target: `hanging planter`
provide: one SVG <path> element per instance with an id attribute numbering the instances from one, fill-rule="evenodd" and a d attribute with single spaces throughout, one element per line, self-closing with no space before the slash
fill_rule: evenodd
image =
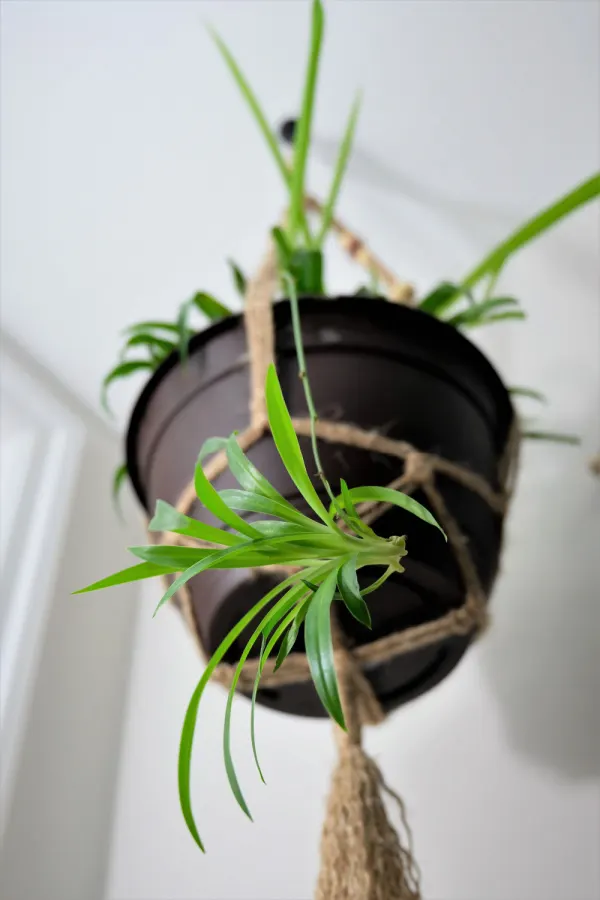
<path id="1" fill-rule="evenodd" d="M 455 329 L 419 311 L 372 298 L 352 297 L 325 302 L 320 298 L 301 298 L 300 307 L 307 360 L 320 419 L 350 424 L 368 435 L 380 435 L 394 452 L 353 445 L 335 438 L 320 449 L 324 468 L 333 484 L 344 477 L 351 488 L 364 484 L 385 485 L 404 472 L 405 465 L 395 446 L 402 442 L 465 467 L 482 479 L 476 490 L 442 474 L 439 486 L 441 497 L 468 540 L 482 587 L 488 593 L 497 568 L 504 510 L 499 473 L 513 420 L 512 406 L 505 387 L 485 357 Z M 174 354 L 157 369 L 134 409 L 127 438 L 128 470 L 139 498 L 150 515 L 160 499 L 177 506 L 185 492 L 201 446 L 215 433 L 227 434 L 243 427 L 250 387 L 245 329 L 241 317 L 229 317 L 193 339 L 185 367 Z M 367 647 L 409 627 L 432 621 L 463 604 L 464 583 L 454 557 L 442 537 L 424 524 L 411 522 L 407 511 L 394 507 L 376 521 L 381 535 L 410 534 L 404 573 L 392 576 L 371 600 L 372 630 L 366 629 L 342 609 L 339 623 L 355 646 Z M 279 579 L 277 573 L 217 569 L 189 582 L 192 622 L 208 655 L 212 654 L 239 619 Z M 366 675 L 384 709 L 389 710 L 427 690 L 453 669 L 474 634 L 452 635 L 421 650 L 365 665 Z M 307 409 L 297 371 L 289 303 L 281 302 L 274 309 L 276 359 L 285 399 L 293 417 L 306 417 Z M 263 433 L 248 451 L 249 458 L 283 496 L 305 513 L 309 511 L 283 467 L 269 432 Z M 260 689 L 257 701 L 289 713 L 325 715 L 311 680 Z M 249 634 L 243 633 L 226 654 L 227 663 L 238 660 Z M 228 469 L 212 481 L 218 491 L 236 486 Z M 209 524 L 211 517 L 195 498 L 187 513 Z M 305 457 L 311 453 L 308 435 L 299 439 Z M 482 495 L 481 490 L 497 493 L 497 503 Z M 261 515 L 245 513 L 250 523 Z M 421 490 L 415 498 L 427 502 Z"/>
<path id="2" fill-rule="evenodd" d="M 444 282 L 420 301 L 333 215 L 355 128 L 359 104 L 352 107 L 329 194 L 323 205 L 305 194 L 304 182 L 323 24 L 321 3 L 313 0 L 310 52 L 301 115 L 294 130 L 292 164 L 287 163 L 250 87 L 220 37 L 214 38 L 260 127 L 289 193 L 285 224 L 273 229 L 264 262 L 250 281 L 232 264 L 235 283 L 245 300 L 244 315 L 235 315 L 211 294 L 200 292 L 182 305 L 176 322 L 144 322 L 128 329 L 124 357 L 104 380 L 104 395 L 113 382 L 141 370 L 152 374 L 133 410 L 127 436 L 127 460 L 115 475 L 115 492 L 128 476 L 147 514 L 154 543 L 131 549 L 138 564 L 89 586 L 85 591 L 161 575 L 168 584 L 159 606 L 174 599 L 208 661 L 187 709 L 180 746 L 179 789 L 183 814 L 194 840 L 203 849 L 189 794 L 193 742 L 201 696 L 211 677 L 229 687 L 224 728 L 224 761 L 230 786 L 242 810 L 250 816 L 236 773 L 230 745 L 232 702 L 236 689 L 251 697 L 251 740 L 259 771 L 254 728 L 255 703 L 298 715 L 328 715 L 335 721 L 340 751 L 323 832 L 318 900 L 417 900 L 421 897 L 409 839 L 401 841 L 386 816 L 380 792 L 387 789 L 378 769 L 361 749 L 361 728 L 432 687 L 450 673 L 487 621 L 488 599 L 498 567 L 504 518 L 513 488 L 520 438 L 574 439 L 530 428 L 515 412 L 512 400 L 517 394 L 540 400 L 537 391 L 506 387 L 491 364 L 461 330 L 525 316 L 516 299 L 495 294 L 496 283 L 507 260 L 527 242 L 600 193 L 600 176 L 594 176 L 524 224 L 458 284 Z M 323 244 L 330 230 L 376 283 L 352 296 L 328 296 L 323 285 Z M 199 310 L 215 323 L 197 335 L 190 324 L 192 311 Z M 315 232 L 308 213 L 321 216 Z"/>

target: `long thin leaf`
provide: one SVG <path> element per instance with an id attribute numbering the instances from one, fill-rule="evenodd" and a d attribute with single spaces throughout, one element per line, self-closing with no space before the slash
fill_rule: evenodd
<path id="1" fill-rule="evenodd" d="M 233 676 L 228 695 L 225 714 L 223 734 L 223 752 L 226 772 L 231 790 L 239 805 L 246 815 L 253 820 L 240 787 L 231 752 L 231 717 L 235 692 L 245 663 L 252 649 L 259 637 L 263 636 L 284 619 L 294 602 L 290 597 L 294 590 L 292 587 L 275 605 L 266 615 L 263 620 L 248 641 L 241 655 Z M 259 772 L 262 778 L 262 771 L 259 765 Z"/>
<path id="2" fill-rule="evenodd" d="M 341 597 L 350 613 L 362 624 L 368 628 L 372 627 L 370 612 L 368 607 L 361 594 L 358 582 L 356 566 L 357 566 L 357 558 L 353 557 L 345 562 L 338 571 L 337 582 L 338 587 Z"/>
<path id="3" fill-rule="evenodd" d="M 172 545 L 147 545 L 143 546 L 134 546 L 127 548 L 134 556 L 162 567 L 164 566 L 174 568 L 179 572 L 186 570 L 197 562 L 215 553 L 216 549 L 184 547 Z"/>
<path id="4" fill-rule="evenodd" d="M 140 332 L 131 336 L 127 341 L 125 345 L 125 349 L 138 346 L 147 347 L 151 352 L 158 351 L 158 354 L 164 357 L 169 354 L 176 348 L 173 342 L 149 333 Z"/>
<path id="5" fill-rule="evenodd" d="M 230 631 L 210 659 L 201 678 L 196 687 L 189 702 L 183 725 L 180 743 L 178 769 L 178 783 L 181 809 L 190 833 L 201 850 L 205 850 L 197 828 L 192 809 L 190 789 L 191 759 L 199 705 L 205 689 L 216 668 L 234 642 L 264 607 L 291 584 L 294 579 L 288 578 L 263 597 L 251 609 Z"/>
<path id="6" fill-rule="evenodd" d="M 329 530 L 324 525 L 309 518 L 292 507 L 277 502 L 258 494 L 234 489 L 225 489 L 219 492 L 219 496 L 230 508 L 240 511 L 246 511 L 261 514 L 274 516 L 289 522 L 299 524 L 307 528 L 311 528 L 318 532 L 324 533 Z"/>
<path id="7" fill-rule="evenodd" d="M 274 365 L 271 364 L 267 373 L 266 386 L 266 398 L 269 422 L 274 441 L 283 463 L 291 478 L 311 508 L 326 524 L 333 525 L 333 522 L 317 493 L 308 474 L 300 448 L 283 395 Z"/>
<path id="8" fill-rule="evenodd" d="M 242 299 L 245 298 L 247 286 L 247 281 L 246 277 L 240 268 L 232 259 L 228 259 L 228 264 L 230 268 L 235 288 Z"/>
<path id="9" fill-rule="evenodd" d="M 112 482 L 112 494 L 113 504 L 120 518 L 122 519 L 122 512 L 120 504 L 120 493 L 128 475 L 127 463 L 123 463 L 114 470 Z"/>
<path id="10" fill-rule="evenodd" d="M 433 515 L 421 504 L 408 495 L 390 488 L 375 486 L 366 486 L 349 489 L 350 495 L 354 503 L 372 501 L 385 502 L 402 508 L 440 530 L 446 539 L 445 533 Z M 337 499 L 343 503 L 343 496 Z"/>
<path id="11" fill-rule="evenodd" d="M 217 321 L 223 318 L 229 317 L 233 314 L 231 309 L 213 296 L 205 292 L 197 292 L 191 299 L 190 303 L 194 306 L 211 321 Z"/>
<path id="12" fill-rule="evenodd" d="M 448 282 L 442 282 L 427 295 L 423 298 L 419 304 L 419 309 L 432 315 L 438 316 L 460 298 L 460 286 L 456 284 Z"/>
<path id="13" fill-rule="evenodd" d="M 472 288 L 483 278 L 490 274 L 497 274 L 510 257 L 532 240 L 536 238 L 574 211 L 600 196 L 600 173 L 595 173 L 522 225 L 506 239 L 489 253 L 465 278 L 462 283 L 462 288 Z"/>
<path id="14" fill-rule="evenodd" d="M 194 481 L 196 493 L 201 502 L 221 521 L 240 533 L 252 538 L 260 537 L 259 533 L 243 519 L 227 506 L 206 476 L 203 469 L 201 460 L 199 459 L 195 468 Z"/>
<path id="15" fill-rule="evenodd" d="M 212 322 L 221 320 L 232 315 L 232 311 L 213 296 L 205 292 L 198 292 L 189 299 L 181 304 L 177 322 L 177 326 L 179 338 L 179 351 L 182 361 L 187 360 L 189 342 L 193 333 L 188 324 L 190 312 L 195 308 Z"/>
<path id="16" fill-rule="evenodd" d="M 285 233 L 281 227 L 277 226 L 271 230 L 272 237 L 276 248 L 280 269 L 286 270 L 289 268 L 293 250 Z"/>
<path id="17" fill-rule="evenodd" d="M 112 369 L 106 376 L 103 381 L 101 395 L 101 404 L 105 411 L 110 415 L 111 411 L 108 405 L 107 393 L 109 386 L 117 380 L 123 379 L 136 372 L 144 370 L 146 371 L 155 369 L 155 365 L 151 362 L 147 360 L 133 360 L 121 363 Z"/>
<path id="18" fill-rule="evenodd" d="M 227 441 L 226 448 L 228 463 L 232 473 L 244 491 L 259 494 L 276 502 L 293 509 L 292 505 L 279 493 L 253 464 L 242 450 L 237 441 L 235 435 L 231 435 Z"/>
<path id="19" fill-rule="evenodd" d="M 580 444 L 581 440 L 578 436 L 556 432 L 538 431 L 531 430 L 522 432 L 522 437 L 526 439 L 545 441 L 556 443 L 560 443 L 575 446 Z"/>
<path id="20" fill-rule="evenodd" d="M 230 51 L 222 39 L 215 30 L 209 26 L 208 30 L 227 65 L 263 136 L 283 179 L 285 184 L 289 186 L 290 176 L 288 166 L 281 152 L 277 138 L 271 128 L 255 94 Z"/>
<path id="21" fill-rule="evenodd" d="M 246 568 L 263 565 L 272 562 L 288 563 L 315 557 L 319 549 L 305 533 L 292 536 L 269 536 L 261 548 L 252 547 L 247 544 L 229 548 L 227 549 L 239 549 L 239 553 L 230 555 L 226 554 L 211 562 L 210 568 L 220 569 L 235 568 Z M 195 548 L 170 545 L 145 545 L 129 548 L 130 552 L 139 558 L 160 565 L 177 566 L 176 571 L 184 572 L 198 561 L 225 549 L 221 547 L 209 548 Z M 308 542 L 304 549 L 300 544 L 303 540 Z M 326 555 L 324 550 L 321 556 Z"/>
<path id="22" fill-rule="evenodd" d="M 274 646 L 274 642 L 268 642 L 269 638 L 277 624 L 277 621 L 270 620 L 263 625 L 262 632 L 261 650 L 259 656 L 259 661 L 253 687 L 251 699 L 251 709 L 250 724 L 251 742 L 255 763 L 262 782 L 266 783 L 259 760 L 256 741 L 255 722 L 255 712 L 257 696 L 264 666 Z M 297 594 L 293 598 L 295 603 Z"/>
<path id="23" fill-rule="evenodd" d="M 330 616 L 331 604 L 335 594 L 337 570 L 333 569 L 325 579 L 311 600 L 305 622 L 305 637 L 306 655 L 317 692 L 327 712 L 341 728 L 346 729 L 335 669 Z"/>
<path id="24" fill-rule="evenodd" d="M 494 323 L 495 322 L 513 320 L 524 320 L 527 318 L 527 314 L 522 311 L 507 311 L 488 316 L 486 318 L 467 324 L 466 327 L 478 327 Z"/>
<path id="25" fill-rule="evenodd" d="M 149 321 L 145 321 L 131 325 L 124 329 L 123 334 L 129 334 L 146 333 L 154 330 L 163 331 L 174 334 L 177 334 L 178 329 L 176 323 L 166 321 L 153 320 Z"/>
<path id="26" fill-rule="evenodd" d="M 150 532 L 159 532 L 164 533 L 171 532 L 222 545 L 232 546 L 243 542 L 243 538 L 236 534 L 208 525 L 181 513 L 165 501 L 157 500 L 154 516 L 147 527 Z"/>
<path id="27" fill-rule="evenodd" d="M 346 481 L 340 478 L 341 495 L 346 513 L 346 517 L 352 527 L 357 533 L 368 537 L 372 537 L 376 536 L 374 531 L 361 520 L 352 500 Z"/>
<path id="28" fill-rule="evenodd" d="M 127 568 L 91 584 L 83 588 L 72 592 L 74 594 L 80 594 L 94 591 L 118 585 L 141 580 L 166 574 L 172 574 L 179 571 L 177 567 L 169 566 L 160 566 L 149 562 L 145 562 L 140 564 Z"/>
<path id="29" fill-rule="evenodd" d="M 290 186 L 290 204 L 289 211 L 290 233 L 293 239 L 295 233 L 305 220 L 304 203 L 304 189 L 306 165 L 310 143 L 314 103 L 324 24 L 323 10 L 320 0 L 313 0 L 312 7 L 310 44 L 301 111 L 297 124 L 294 137 L 293 163 Z"/>
<path id="30" fill-rule="evenodd" d="M 474 305 L 452 317 L 446 320 L 451 325 L 455 327 L 481 324 L 489 319 L 489 315 L 495 310 L 505 309 L 507 307 L 514 307 L 519 305 L 517 299 L 510 297 L 501 297 L 499 298 L 490 298 Z"/>
<path id="31" fill-rule="evenodd" d="M 526 387 L 516 386 L 508 388 L 508 391 L 511 396 L 524 397 L 536 400 L 542 403 L 547 403 L 547 398 L 541 392 Z"/>
<path id="32" fill-rule="evenodd" d="M 280 647 L 276 660 L 274 668 L 274 673 L 278 670 L 292 650 L 297 640 L 300 629 L 303 624 L 307 614 L 311 600 L 310 595 L 306 599 L 299 604 L 294 618 L 288 630 Z"/>
<path id="33" fill-rule="evenodd" d="M 269 627 L 268 622 L 276 623 L 287 614 L 282 607 L 286 602 L 287 594 L 281 598 L 249 639 L 240 657 L 234 673 L 228 694 L 225 713 L 223 735 L 223 752 L 225 768 L 230 787 L 238 804 L 244 813 L 252 820 L 251 814 L 242 792 L 235 768 L 231 751 L 231 718 L 234 698 L 238 682 L 245 663 L 254 645 L 265 629 Z"/>
<path id="34" fill-rule="evenodd" d="M 316 246 L 321 248 L 330 227 L 347 164 L 351 151 L 358 117 L 360 109 L 361 99 L 360 94 L 355 100 L 352 106 L 344 135 L 339 150 L 330 191 L 322 211 L 320 231 L 316 240 Z"/>
<path id="35" fill-rule="evenodd" d="M 298 557 L 298 550 L 292 545 L 290 550 L 290 537 L 282 536 L 251 541 L 211 553 L 188 568 L 171 584 L 159 602 L 154 614 L 186 583 L 193 577 L 210 568 L 221 567 L 222 562 L 234 563 L 233 568 L 245 568 L 266 563 L 263 551 L 272 557 L 271 561 L 275 563 L 285 563 L 295 561 Z M 312 534 L 306 534 L 306 540 L 314 539 Z M 301 536 L 294 536 L 294 542 L 299 541 Z M 287 544 L 288 550 L 283 552 Z M 278 545 L 282 548 L 277 552 Z M 307 549 L 307 556 L 311 555 Z"/>

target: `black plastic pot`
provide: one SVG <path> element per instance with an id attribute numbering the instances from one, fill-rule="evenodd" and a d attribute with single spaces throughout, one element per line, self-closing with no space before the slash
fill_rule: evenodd
<path id="1" fill-rule="evenodd" d="M 488 360 L 461 333 L 424 313 L 376 299 L 351 297 L 334 300 L 307 298 L 301 300 L 302 327 L 312 388 L 319 416 L 344 421 L 394 437 L 472 469 L 496 487 L 498 467 L 513 416 L 507 390 Z M 232 316 L 193 338 L 188 363 L 184 368 L 175 355 L 165 361 L 146 386 L 134 408 L 127 437 L 127 468 L 141 503 L 151 513 L 158 498 L 175 504 L 192 475 L 199 448 L 206 438 L 244 429 L 248 421 L 249 380 L 243 319 Z M 407 534 L 406 573 L 392 578 L 369 598 L 374 630 L 366 630 L 340 608 L 341 623 L 351 642 L 361 644 L 438 617 L 462 604 L 464 592 L 452 553 L 437 531 L 397 508 L 378 519 L 377 529 L 383 536 Z M 207 572 L 189 582 L 204 648 L 211 653 L 244 612 L 273 585 L 275 576 L 244 571 L 224 570 Z M 365 670 L 383 707 L 389 710 L 417 696 L 443 679 L 459 661 L 472 638 L 452 638 Z M 438 478 L 438 488 L 466 537 L 483 585 L 490 588 L 497 568 L 503 522 L 477 495 L 447 478 Z M 385 485 L 402 472 L 402 461 L 362 450 L 322 443 L 323 465 L 332 484 L 344 477 L 350 486 Z M 306 416 L 306 405 L 297 372 L 289 304 L 283 301 L 274 307 L 278 372 L 291 415 Z M 260 690 L 258 702 L 283 711 L 315 717 L 325 714 L 311 683 Z M 249 457 L 282 494 L 306 511 L 278 456 L 270 436 L 265 436 L 249 452 Z M 235 484 L 228 470 L 214 482 L 218 490 Z M 215 523 L 210 514 L 198 505 L 191 511 L 198 519 Z M 245 634 L 228 655 L 228 661 L 238 660 Z M 309 439 L 299 439 L 307 460 L 311 459 Z"/>

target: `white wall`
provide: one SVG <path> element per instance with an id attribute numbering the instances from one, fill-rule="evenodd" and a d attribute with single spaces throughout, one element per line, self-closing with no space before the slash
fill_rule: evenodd
<path id="1" fill-rule="evenodd" d="M 110 479 L 119 451 L 116 437 L 11 341 L 2 339 L 0 399 L 11 411 L 11 418 L 30 439 L 29 453 L 18 458 L 4 454 L 4 430 L 2 434 L 2 474 L 20 489 L 20 496 L 2 491 L 3 513 L 11 500 L 16 500 L 15 516 L 3 520 L 2 542 L 8 547 L 1 568 L 2 592 L 0 712 L 0 894 L 10 900 L 103 900 L 106 879 L 127 680 L 129 676 L 138 591 L 127 585 L 96 603 L 90 596 L 74 597 L 71 592 L 101 574 L 127 565 L 124 544 L 140 539 L 131 503 L 126 503 L 129 525 L 118 526 L 110 500 Z"/>
<path id="2" fill-rule="evenodd" d="M 293 113 L 298 99 L 307 3 L 136 2 L 12 3 L 3 9 L 3 314 L 6 326 L 92 406 L 100 378 L 116 357 L 119 329 L 135 319 L 172 315 L 177 303 L 200 286 L 232 296 L 223 257 L 233 255 L 249 268 L 255 263 L 283 198 L 266 154 L 201 26 L 204 19 L 214 22 L 242 58 L 273 119 Z M 502 285 L 522 298 L 530 314 L 528 324 L 500 327 L 479 339 L 510 382 L 534 385 L 551 397 L 544 424 L 582 434 L 582 450 L 538 446 L 527 449 L 500 582 L 493 601 L 494 629 L 447 682 L 369 735 L 368 744 L 407 801 L 430 900 L 592 900 L 600 893 L 600 774 L 598 560 L 600 490 L 584 466 L 599 445 L 599 224 L 597 207 L 587 209 L 515 260 Z M 328 4 L 328 33 L 318 114 L 313 184 L 319 189 L 329 174 L 330 141 L 338 135 L 355 86 L 365 87 L 364 112 L 341 210 L 400 273 L 425 287 L 441 277 L 458 277 L 514 224 L 598 168 L 600 144 L 599 8 L 588 2 L 340 2 Z M 250 826 L 230 801 L 221 767 L 219 739 L 224 697 L 216 687 L 207 698 L 193 788 L 210 852 L 199 856 L 179 819 L 175 765 L 181 717 L 199 670 L 196 653 L 173 612 L 150 622 L 150 587 L 140 610 L 106 900 L 296 900 L 310 896 L 316 871 L 318 833 L 333 751 L 328 725 L 259 712 L 258 729 L 269 785 L 255 787 L 245 740 L 247 708 L 237 706 L 240 766 L 257 821 Z M 332 288 L 352 286 L 360 277 L 333 252 Z M 135 389 L 126 388 L 114 398 L 122 422 Z"/>

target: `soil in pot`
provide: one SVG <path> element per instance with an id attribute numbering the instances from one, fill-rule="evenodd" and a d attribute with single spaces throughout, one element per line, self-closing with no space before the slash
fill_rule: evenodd
<path id="1" fill-rule="evenodd" d="M 312 389 L 320 418 L 346 422 L 396 438 L 473 470 L 497 488 L 497 470 L 513 418 L 508 392 L 486 357 L 455 329 L 424 313 L 376 299 L 351 297 L 332 300 L 305 297 L 301 301 L 302 329 Z M 243 429 L 248 421 L 249 379 L 243 318 L 235 316 L 220 322 L 192 339 L 189 362 L 183 367 L 175 355 L 164 362 L 144 389 L 133 412 L 127 438 L 127 467 L 141 503 L 151 513 L 158 498 L 174 505 L 191 479 L 199 448 L 207 438 Z M 464 592 L 454 556 L 438 531 L 396 507 L 377 520 L 376 530 L 384 536 L 407 534 L 406 573 L 392 577 L 369 600 L 374 629 L 366 630 L 340 607 L 340 622 L 351 643 L 361 644 L 438 617 L 463 603 Z M 210 654 L 238 619 L 273 585 L 276 576 L 262 572 L 223 570 L 206 572 L 188 583 L 203 645 Z M 442 680 L 458 664 L 472 637 L 453 637 L 364 670 L 385 710 L 389 710 L 421 694 Z M 502 521 L 479 496 L 450 479 L 438 476 L 437 486 L 464 535 L 484 588 L 489 590 L 496 572 L 501 543 Z M 350 486 L 386 485 L 402 472 L 401 460 L 367 451 L 322 442 L 322 462 L 332 485 L 344 478 Z M 298 378 L 289 304 L 281 301 L 274 308 L 278 373 L 291 416 L 307 415 L 303 390 Z M 325 715 L 311 682 L 258 691 L 258 701 L 275 709 L 310 716 Z M 306 512 L 268 434 L 249 450 L 248 456 L 282 494 Z M 213 482 L 219 490 L 236 484 L 228 470 Z M 210 513 L 197 504 L 190 514 L 215 525 Z M 226 658 L 236 662 L 245 643 L 244 634 Z M 309 438 L 299 438 L 306 460 L 312 459 Z M 303 650 L 301 636 L 295 650 Z"/>

